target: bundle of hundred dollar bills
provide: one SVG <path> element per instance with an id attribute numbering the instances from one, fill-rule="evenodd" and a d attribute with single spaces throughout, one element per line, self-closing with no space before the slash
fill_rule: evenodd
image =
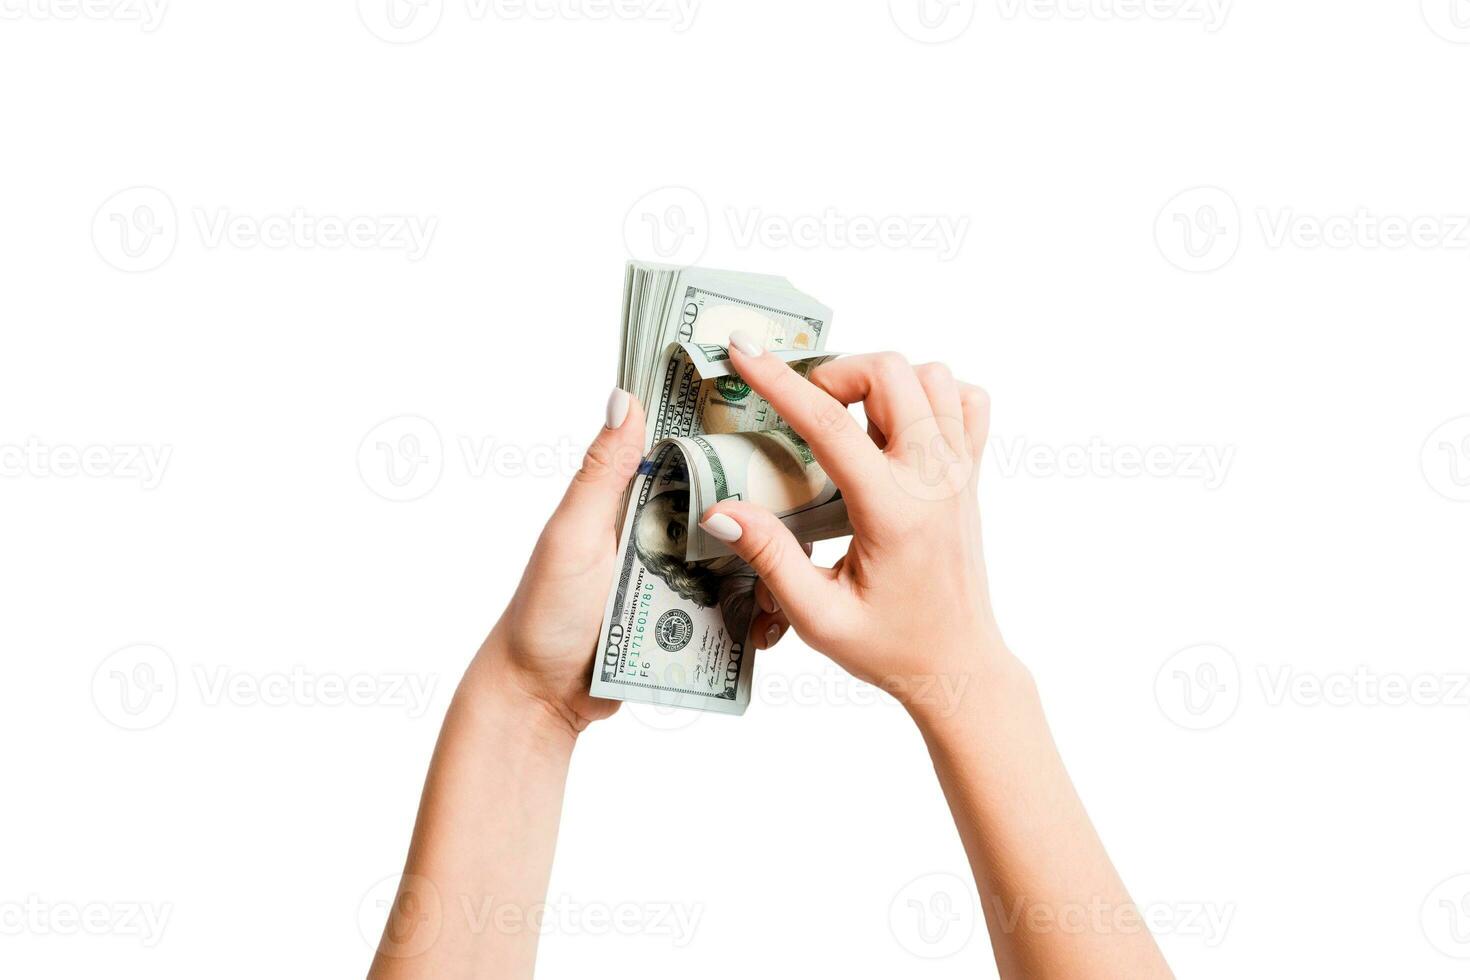
<path id="1" fill-rule="evenodd" d="M 630 263 L 626 271 L 618 385 L 638 397 L 648 416 L 644 460 L 630 485 L 619 530 L 619 562 L 606 605 L 590 690 L 597 697 L 742 715 L 751 698 L 754 653 L 747 638 L 756 613 L 755 572 L 726 546 L 698 528 L 703 511 L 723 500 L 751 501 L 772 511 L 804 542 L 851 534 L 844 500 L 800 437 L 732 369 L 727 346 L 735 329 L 765 339 L 765 347 L 803 375 L 835 355 L 825 354 L 832 311 L 780 277 Z"/>

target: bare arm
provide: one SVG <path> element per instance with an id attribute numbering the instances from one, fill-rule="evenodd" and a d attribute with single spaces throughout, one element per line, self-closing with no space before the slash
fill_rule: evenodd
<path id="1" fill-rule="evenodd" d="M 369 976 L 378 980 L 462 976 L 519 978 L 532 976 L 538 936 L 536 922 L 546 892 L 561 810 L 564 785 L 576 733 L 538 701 L 522 692 L 510 677 L 506 655 L 488 641 L 467 674 L 449 709 L 429 771 L 403 879 Z"/>
<path id="2" fill-rule="evenodd" d="M 845 498 L 855 535 L 847 553 L 832 570 L 814 566 L 776 517 L 748 503 L 724 502 L 706 512 L 704 526 L 752 564 L 800 637 L 853 674 L 889 690 L 908 708 L 923 732 L 969 858 L 1002 977 L 1147 980 L 1171 975 L 1151 936 L 1141 923 L 1062 765 L 1029 674 L 1005 647 L 991 611 L 977 500 L 979 463 L 988 433 L 989 401 L 982 390 L 956 381 L 943 365 L 912 367 L 895 354 L 846 358 L 821 365 L 805 380 L 737 332 L 732 357 L 739 372 L 808 443 Z M 870 429 L 863 433 L 844 406 L 862 401 Z"/>
<path id="3" fill-rule="evenodd" d="M 1173 976 L 1113 866 L 1063 766 L 1029 674 L 1017 664 L 992 678 L 986 689 L 961 700 L 947 717 L 919 709 L 916 714 L 974 874 L 1001 977 L 1053 978 L 1114 977 L 1134 979 Z"/>
<path id="4" fill-rule="evenodd" d="M 605 425 L 539 541 L 514 598 L 470 665 L 448 711 L 429 771 L 401 885 L 370 972 L 372 980 L 440 980 L 463 977 L 521 980 L 532 976 L 570 757 L 579 735 L 592 722 L 613 714 L 619 704 L 588 695 L 592 657 L 616 560 L 615 528 L 624 490 L 642 458 L 643 409 L 623 391 L 612 392 Z M 769 613 L 760 622 L 784 630 L 785 616 Z"/>

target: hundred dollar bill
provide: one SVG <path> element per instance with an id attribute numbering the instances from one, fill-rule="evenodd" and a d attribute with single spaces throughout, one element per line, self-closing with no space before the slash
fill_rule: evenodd
<path id="1" fill-rule="evenodd" d="M 733 371 L 728 352 L 729 334 L 737 328 L 763 338 L 774 354 L 806 373 L 822 361 L 832 312 L 776 277 L 630 264 L 625 284 L 620 385 L 638 396 L 648 411 L 647 457 L 630 486 L 620 529 L 618 570 L 605 610 L 590 690 L 596 696 L 740 714 L 749 702 L 754 661 L 747 637 L 755 613 L 755 573 L 727 548 L 697 527 L 702 511 L 724 499 L 750 500 L 771 509 L 804 541 L 850 533 L 844 501 L 802 439 Z"/>
<path id="2" fill-rule="evenodd" d="M 605 610 L 599 649 L 595 658 L 591 692 L 594 696 L 738 714 L 749 704 L 753 671 L 747 633 L 755 614 L 754 573 L 736 557 L 708 563 L 685 562 L 689 527 L 690 487 L 685 458 L 676 446 L 664 445 L 646 462 L 634 482 L 630 514 L 622 528 L 618 574 Z"/>

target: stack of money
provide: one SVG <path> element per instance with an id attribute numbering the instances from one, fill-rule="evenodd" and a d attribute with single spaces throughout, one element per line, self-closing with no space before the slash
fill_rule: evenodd
<path id="1" fill-rule="evenodd" d="M 803 541 L 813 541 L 851 533 L 844 501 L 805 443 L 733 370 L 727 349 L 733 330 L 764 339 L 766 348 L 804 374 L 834 356 L 825 353 L 832 313 L 779 277 L 629 263 L 625 281 L 618 385 L 638 397 L 647 411 L 646 458 L 629 488 L 619 534 L 619 563 L 605 610 L 590 691 L 600 697 L 741 715 L 750 701 L 754 656 L 747 639 L 756 611 L 753 570 L 697 524 L 704 511 L 722 500 L 749 500 L 774 512 Z"/>

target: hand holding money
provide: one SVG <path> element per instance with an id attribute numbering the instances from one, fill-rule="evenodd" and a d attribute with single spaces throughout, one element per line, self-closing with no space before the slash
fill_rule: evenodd
<path id="1" fill-rule="evenodd" d="M 722 537 L 767 585 L 801 638 L 858 678 L 887 689 L 919 717 L 954 709 L 967 686 L 1024 673 L 1003 644 L 990 605 L 977 501 L 979 462 L 989 430 L 989 399 L 980 388 L 956 381 L 942 364 L 911 366 L 897 354 L 854 356 L 824 364 L 805 378 L 737 333 L 732 346 L 733 367 L 803 438 L 845 499 L 854 535 L 845 556 L 832 570 L 817 566 L 804 554 L 792 530 L 767 509 L 744 501 L 722 501 L 703 514 L 704 525 Z M 861 400 L 871 429 L 865 433 L 845 408 Z"/>
<path id="2" fill-rule="evenodd" d="M 774 277 L 630 264 L 625 289 L 620 384 L 649 406 L 648 456 L 630 487 L 620 527 L 619 565 L 607 600 L 590 691 L 599 697 L 740 714 L 749 702 L 753 667 L 751 630 L 758 617 L 755 571 L 697 519 L 704 510 L 720 501 L 741 500 L 765 506 L 806 542 L 849 533 L 845 502 L 800 435 L 787 426 L 776 409 L 733 370 L 729 352 L 731 334 L 740 334 L 801 374 L 823 364 L 832 311 Z"/>

